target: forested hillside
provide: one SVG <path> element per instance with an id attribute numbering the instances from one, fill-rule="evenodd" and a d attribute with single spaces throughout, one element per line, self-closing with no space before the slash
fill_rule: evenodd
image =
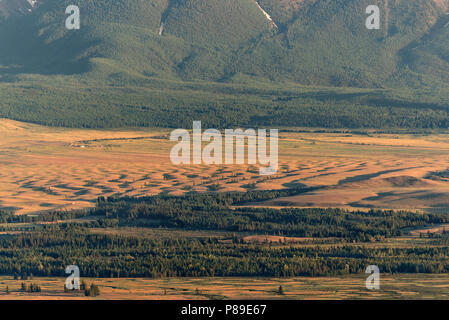
<path id="1" fill-rule="evenodd" d="M 313 208 L 309 209 L 290 208 L 281 210 L 261 208 L 231 209 L 232 205 L 301 192 L 301 190 L 280 190 L 242 193 L 194 194 L 184 197 L 157 196 L 142 198 L 99 198 L 96 208 L 90 210 L 49 212 L 31 216 L 0 212 L 0 231 L 16 232 L 0 239 L 0 269 L 3 274 L 20 274 L 24 280 L 31 274 L 36 276 L 63 276 L 66 266 L 76 261 L 84 276 L 95 277 L 182 277 L 239 276 L 277 277 L 342 275 L 364 273 L 367 265 L 374 261 L 384 273 L 447 273 L 449 269 L 448 257 L 449 253 L 447 230 L 440 234 L 423 233 L 419 238 L 410 243 L 402 240 L 398 246 L 396 237 L 406 235 L 411 228 L 449 222 L 449 214 L 436 214 L 372 210 L 368 212 Z M 299 239 L 287 238 L 278 242 L 265 241 L 258 243 L 250 242 L 251 237 L 262 238 L 269 235 L 282 238 L 286 236 L 308 237 Z M 37 222 L 54 222 L 41 224 Z"/>
<path id="2" fill-rule="evenodd" d="M 449 56 L 448 0 L 420 0 L 376 1 L 381 10 L 381 27 L 378 31 L 365 28 L 366 8 L 373 1 L 365 0 L 149 0 L 115 0 L 77 0 L 81 15 L 81 30 L 65 30 L 65 9 L 72 1 L 50 0 L 33 5 L 26 1 L 22 4 L 27 10 L 17 9 L 18 1 L 4 0 L 0 5 L 0 43 L 4 44 L 0 51 L 0 116 L 52 125 L 99 127 L 136 126 L 178 126 L 202 116 L 215 126 L 241 125 L 246 126 L 267 125 L 339 127 L 447 127 Z"/>

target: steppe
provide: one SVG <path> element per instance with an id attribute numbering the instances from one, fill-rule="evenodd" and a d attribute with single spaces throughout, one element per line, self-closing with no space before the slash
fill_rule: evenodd
<path id="1" fill-rule="evenodd" d="M 53 128 L 1 119 L 0 127 L 0 208 L 14 210 L 17 214 L 32 213 L 54 209 L 86 208 L 94 206 L 96 197 L 114 195 L 143 196 L 163 193 L 177 195 L 193 191 L 202 192 L 213 192 L 280 189 L 302 186 L 321 187 L 317 190 L 295 196 L 271 200 L 257 205 L 276 207 L 333 207 L 365 209 L 373 208 L 423 210 L 444 210 L 449 207 L 449 181 L 445 178 L 436 178 L 428 173 L 445 171 L 449 166 L 449 132 L 422 132 L 386 133 L 371 131 L 292 129 L 280 130 L 279 153 L 280 164 L 277 174 L 261 177 L 255 165 L 175 165 L 170 162 L 169 153 L 175 143 L 169 140 L 170 129 L 131 129 L 107 130 Z"/>
<path id="2" fill-rule="evenodd" d="M 381 275 L 380 282 L 380 290 L 367 290 L 365 286 L 366 277 L 362 275 L 341 277 L 320 277 L 276 278 L 207 278 L 131 279 L 127 278 L 113 279 L 84 279 L 88 285 L 93 282 L 100 287 L 100 295 L 96 297 L 86 297 L 80 292 L 72 292 L 66 293 L 62 290 L 65 278 L 36 278 L 27 282 L 40 285 L 43 291 L 39 293 L 25 293 L 20 291 L 21 280 L 14 280 L 10 277 L 4 276 L 0 277 L 0 300 L 12 299 L 19 300 L 82 300 L 89 299 L 110 300 L 132 299 L 165 300 L 180 300 L 265 299 L 319 300 L 340 299 L 436 299 L 449 299 L 449 281 L 446 275 L 402 274 L 398 275 Z M 278 289 L 281 285 L 285 294 L 279 294 Z M 7 285 L 9 289 L 9 293 L 4 292 Z"/>

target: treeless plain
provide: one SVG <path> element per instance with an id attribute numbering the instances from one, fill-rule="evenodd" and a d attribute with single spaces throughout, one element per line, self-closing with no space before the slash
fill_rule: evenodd
<path id="1" fill-rule="evenodd" d="M 360 134 L 342 131 L 336 133 L 329 131 L 298 130 L 280 131 L 279 152 L 280 164 L 278 172 L 271 176 L 260 176 L 256 166 L 248 165 L 172 165 L 168 154 L 175 143 L 169 140 L 170 129 L 93 130 L 53 128 L 1 119 L 0 124 L 0 198 L 0 208 L 15 210 L 17 214 L 32 213 L 54 209 L 67 209 L 93 207 L 98 196 L 145 196 L 163 193 L 177 195 L 193 191 L 202 192 L 215 192 L 282 189 L 300 186 L 321 186 L 321 189 L 295 196 L 271 200 L 257 205 L 276 207 L 333 207 L 367 209 L 372 208 L 426 210 L 443 210 L 449 207 L 449 181 L 426 179 L 426 173 L 448 169 L 449 134 L 445 132 L 414 134 L 385 134 L 367 131 Z"/>

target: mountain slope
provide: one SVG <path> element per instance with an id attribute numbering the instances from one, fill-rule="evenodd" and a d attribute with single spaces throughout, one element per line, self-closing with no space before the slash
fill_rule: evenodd
<path id="1" fill-rule="evenodd" d="M 344 1 L 322 0 L 259 0 L 162 0 L 140 1 L 135 0 L 95 1 L 80 0 L 79 5 L 82 12 L 82 29 L 75 32 L 65 30 L 63 11 L 70 1 L 49 0 L 28 16 L 2 24 L 1 40 L 13 44 L 3 54 L 2 64 L 34 66 L 33 72 L 67 73 L 87 70 L 87 62 L 92 58 L 111 59 L 109 65 L 124 70 L 128 69 L 143 76 L 151 75 L 170 76 L 187 79 L 227 80 L 241 73 L 273 80 L 287 80 L 310 85 L 373 87 L 393 86 L 402 70 L 404 58 L 409 47 L 415 43 L 422 47 L 421 51 L 430 51 L 446 62 L 445 47 L 437 44 L 447 42 L 447 34 L 443 31 L 437 36 L 440 21 L 444 18 L 444 5 L 448 2 L 441 0 L 437 2 L 422 0 L 383 1 L 382 30 L 368 30 L 364 28 L 365 8 L 372 2 L 368 0 L 348 0 Z M 274 23 L 279 23 L 279 29 L 273 27 L 259 8 L 259 4 L 273 14 Z M 442 65 L 437 61 L 434 67 L 415 68 L 417 73 L 425 73 Z M 435 34 L 435 43 L 425 38 L 428 33 Z M 75 61 L 84 64 L 72 66 Z M 446 81 L 444 75 L 437 80 Z"/>
<path id="2" fill-rule="evenodd" d="M 0 0 L 0 15 L 4 17 L 0 23 L 0 116 L 51 124 L 95 126 L 146 125 L 180 125 L 185 112 L 203 116 L 216 124 L 232 123 L 238 114 L 241 118 L 238 123 L 250 125 L 254 123 L 323 126 L 370 126 L 366 115 L 371 113 L 372 126 L 445 127 L 448 108 L 449 84 L 448 14 L 449 0 L 377 0 L 382 13 L 380 30 L 365 29 L 366 7 L 373 2 L 369 0 L 86 0 L 77 0 L 81 13 L 81 30 L 65 30 L 65 8 L 73 2 L 69 0 L 47 0 L 32 7 L 27 0 Z M 306 119 L 289 119 L 285 110 Z M 325 114 L 336 114 L 329 121 L 317 118 Z M 177 113 L 167 119 L 162 110 Z M 261 112 L 251 115 L 249 111 L 258 106 Z"/>
<path id="3" fill-rule="evenodd" d="M 383 16 L 381 30 L 368 30 L 364 27 L 365 9 L 373 1 L 342 1 L 323 0 L 319 1 L 305 1 L 297 4 L 297 8 L 288 23 L 280 23 L 282 31 L 271 39 L 260 42 L 242 58 L 243 61 L 234 68 L 245 71 L 259 67 L 259 72 L 265 76 L 272 75 L 273 79 L 280 80 L 285 77 L 296 82 L 317 85 L 376 87 L 394 86 L 394 80 L 389 81 L 402 72 L 400 62 L 399 52 L 412 42 L 422 38 L 431 28 L 436 20 L 443 15 L 443 11 L 435 3 L 427 1 L 397 1 L 389 4 L 389 21 Z M 278 2 L 273 0 L 263 0 L 267 4 L 271 2 L 273 8 Z M 273 16 L 275 20 L 280 14 L 276 12 Z"/>
<path id="4" fill-rule="evenodd" d="M 401 51 L 402 64 L 417 75 L 423 75 L 432 78 L 435 82 L 442 81 L 449 84 L 449 12 L 437 20 L 430 29 L 419 41 L 415 41 Z"/>

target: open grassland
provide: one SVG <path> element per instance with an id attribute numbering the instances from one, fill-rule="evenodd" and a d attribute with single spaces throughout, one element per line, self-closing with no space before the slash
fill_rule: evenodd
<path id="1" fill-rule="evenodd" d="M 134 279 L 125 278 L 117 279 L 101 279 L 83 278 L 87 284 L 94 283 L 99 286 L 101 294 L 96 297 L 85 297 L 82 292 L 74 292 L 64 293 L 63 288 L 65 278 L 36 278 L 24 282 L 38 284 L 43 290 L 39 293 L 26 293 L 20 291 L 22 281 L 5 276 L 0 277 L 0 300 L 13 299 L 37 300 L 46 299 L 52 300 L 81 299 L 134 299 L 169 300 L 256 299 L 293 299 L 297 300 L 306 299 L 449 299 L 449 280 L 447 275 L 414 274 L 386 275 L 381 275 L 380 290 L 367 290 L 365 286 L 366 275 L 337 277 L 259 278 L 200 278 Z M 278 286 L 282 286 L 284 294 L 278 294 Z M 7 285 L 11 293 L 5 292 Z"/>
<path id="2" fill-rule="evenodd" d="M 429 177 L 428 172 L 444 171 L 448 168 L 449 134 L 444 132 L 415 134 L 387 134 L 371 132 L 357 133 L 345 132 L 281 131 L 279 147 L 280 165 L 277 174 L 267 177 L 261 177 L 256 167 L 245 165 L 222 166 L 190 165 L 176 166 L 170 163 L 169 154 L 174 143 L 169 141 L 169 129 L 91 130 L 52 128 L 0 119 L 0 204 L 2 208 L 13 209 L 20 214 L 52 209 L 92 207 L 97 197 L 115 195 L 142 196 L 163 193 L 177 195 L 189 192 L 265 190 L 289 188 L 297 186 L 321 186 L 321 189 L 290 197 L 271 200 L 258 205 L 269 206 L 368 208 L 446 210 L 449 206 L 449 179 Z"/>

